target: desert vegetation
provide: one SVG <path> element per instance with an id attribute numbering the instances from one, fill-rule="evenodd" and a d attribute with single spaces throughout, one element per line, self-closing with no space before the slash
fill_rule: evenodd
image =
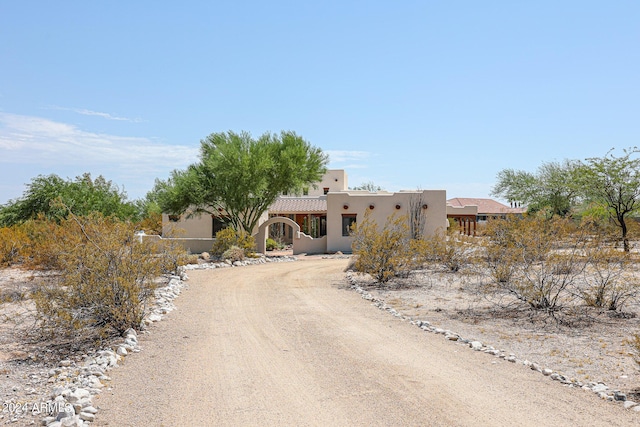
<path id="1" fill-rule="evenodd" d="M 184 252 L 166 241 L 161 242 L 141 241 L 135 237 L 135 232 L 143 227 L 152 232 L 160 229 L 160 215 L 156 204 L 150 199 L 134 202 L 128 201 L 125 193 L 101 176 L 93 180 L 89 173 L 72 180 L 65 180 L 55 175 L 35 177 L 28 186 L 23 196 L 0 207 L 0 267 L 12 267 L 46 274 L 47 280 L 34 281 L 33 285 L 16 295 L 12 289 L 2 290 L 11 294 L 11 298 L 3 296 L 2 300 L 21 301 L 31 318 L 35 319 L 32 330 L 43 338 L 47 336 L 65 337 L 71 341 L 78 338 L 98 339 L 121 333 L 130 327 L 139 328 L 159 276 L 174 270 L 187 259 Z"/>
<path id="2" fill-rule="evenodd" d="M 464 317 L 478 325 L 492 317 L 508 318 L 528 328 L 572 334 L 613 319 L 625 328 L 625 322 L 635 326 L 640 293 L 640 265 L 636 250 L 627 251 L 613 239 L 609 228 L 588 218 L 582 220 L 539 213 L 490 221 L 478 236 L 465 236 L 453 223 L 448 230 L 426 238 L 411 238 L 408 225 L 409 217 L 390 217 L 384 225 L 373 224 L 368 217 L 353 229 L 354 240 L 352 269 L 377 282 L 374 287 L 393 301 L 400 302 L 405 294 L 411 294 L 411 311 L 420 312 L 421 299 L 408 290 L 443 287 L 451 288 L 451 283 L 457 283 L 460 291 L 457 298 L 487 302 L 489 309 L 477 310 L 472 308 L 456 309 L 457 317 Z M 625 338 L 626 354 L 640 360 L 639 336 L 636 329 Z"/>
<path id="3" fill-rule="evenodd" d="M 240 261 L 253 255 L 255 250 L 255 241 L 253 237 L 243 230 L 238 231 L 231 227 L 228 227 L 216 233 L 216 237 L 212 249 L 212 255 L 217 258 L 233 261 Z"/>
<path id="4" fill-rule="evenodd" d="M 135 236 L 136 224 L 95 213 L 81 217 L 73 215 L 59 221 L 44 219 L 29 220 L 21 224 L 0 229 L 0 253 L 4 266 L 18 266 L 40 271 L 50 272 L 50 279 L 37 284 L 19 298 L 32 302 L 36 317 L 35 331 L 46 336 L 100 338 L 121 333 L 130 327 L 139 328 L 154 290 L 157 285 L 156 279 L 163 274 L 173 271 L 187 259 L 184 251 L 166 242 L 139 241 Z"/>
<path id="5" fill-rule="evenodd" d="M 454 221 L 447 229 L 426 238 L 415 232 L 422 219 L 414 206 L 404 218 L 390 217 L 385 224 L 373 224 L 368 217 L 353 229 L 353 258 L 350 268 L 373 281 L 372 287 L 390 302 L 418 316 L 427 314 L 465 328 L 469 323 L 475 327 L 474 331 L 498 342 L 507 338 L 511 347 L 521 346 L 546 361 L 562 355 L 561 365 L 574 364 L 573 375 L 594 379 L 589 369 L 604 359 L 617 370 L 626 364 L 620 358 L 636 361 L 640 367 L 640 323 L 636 320 L 640 305 L 640 261 L 635 243 L 640 236 L 637 218 L 640 196 L 640 162 L 638 149 L 632 146 L 617 157 L 612 149 L 604 157 L 543 163 L 535 173 L 506 169 L 499 173 L 492 194 L 528 207 L 524 217 L 512 216 L 488 222 L 474 237 L 463 235 Z M 553 349 L 545 354 L 534 348 L 523 344 L 522 335 L 530 340 L 563 341 L 564 350 Z M 607 367 L 599 369 L 599 375 L 612 376 L 611 369 Z M 582 352 L 582 357 L 570 357 L 573 351 Z M 629 376 L 619 373 L 616 382 Z M 640 398 L 640 388 L 633 392 Z"/>

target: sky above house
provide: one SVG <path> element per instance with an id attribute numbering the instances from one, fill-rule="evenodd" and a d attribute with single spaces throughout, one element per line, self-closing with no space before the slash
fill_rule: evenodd
<path id="1" fill-rule="evenodd" d="M 601 157 L 614 147 L 616 153 L 640 143 L 640 1 L 625 1 L 411 1 L 189 1 L 75 1 L 25 0 L 0 3 L 0 205 L 19 197 L 34 176 L 54 174 L 72 179 L 86 172 L 109 179 L 134 199 L 144 197 L 156 180 L 198 161 L 200 141 L 212 132 L 247 131 L 256 137 L 266 132 L 294 131 L 330 155 L 330 168 L 347 170 L 350 187 L 371 181 L 385 189 L 446 189 L 448 197 L 489 197 L 499 171 L 509 168 L 534 172 L 543 162 Z"/>

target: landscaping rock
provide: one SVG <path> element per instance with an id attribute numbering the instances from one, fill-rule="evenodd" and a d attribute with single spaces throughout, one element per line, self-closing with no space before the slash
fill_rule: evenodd
<path id="1" fill-rule="evenodd" d="M 469 343 L 469 347 L 476 351 L 480 351 L 482 348 L 482 343 L 478 341 L 473 341 Z"/>

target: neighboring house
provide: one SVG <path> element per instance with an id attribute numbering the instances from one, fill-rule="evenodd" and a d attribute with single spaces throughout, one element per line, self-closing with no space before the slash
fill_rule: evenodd
<path id="1" fill-rule="evenodd" d="M 303 195 L 284 195 L 279 197 L 260 221 L 258 229 L 253 232 L 259 252 L 265 252 L 265 238 L 270 235 L 293 244 L 294 253 L 318 253 L 351 252 L 350 226 L 362 220 L 367 210 L 380 227 L 384 225 L 388 217 L 394 214 L 404 215 L 408 213 L 411 205 L 417 203 L 425 218 L 424 235 L 429 236 L 447 227 L 447 215 L 446 192 L 442 190 L 409 191 L 391 192 L 382 191 L 374 193 L 360 190 L 348 190 L 347 173 L 343 170 L 328 170 L 320 182 L 304 190 Z M 202 252 L 210 249 L 216 232 L 223 226 L 222 211 L 220 216 L 202 214 L 193 216 L 185 215 L 174 217 L 163 215 L 163 237 L 168 237 L 174 230 L 184 230 L 181 239 L 191 252 Z"/>
<path id="2" fill-rule="evenodd" d="M 503 204 L 492 199 L 480 198 L 452 198 L 447 201 L 447 217 L 456 221 L 461 227 L 464 233 L 473 236 L 476 232 L 478 224 L 482 224 L 491 219 L 504 218 L 510 214 L 521 215 L 526 212 L 526 208 L 509 206 Z"/>

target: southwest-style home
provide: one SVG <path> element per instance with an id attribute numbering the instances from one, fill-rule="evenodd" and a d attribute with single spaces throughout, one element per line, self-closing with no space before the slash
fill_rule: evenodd
<path id="1" fill-rule="evenodd" d="M 462 232 L 468 235 L 475 235 L 477 230 L 477 225 L 485 223 L 489 220 L 493 219 L 504 218 L 508 215 L 522 215 L 526 210 L 526 208 L 511 205 L 511 207 L 491 199 L 481 198 L 452 198 L 447 201 L 447 217 L 453 220 L 459 224 Z"/>
<path id="2" fill-rule="evenodd" d="M 410 206 L 418 206 L 425 218 L 424 235 L 429 236 L 448 227 L 447 214 L 454 211 L 477 215 L 476 206 L 456 208 L 447 205 L 445 190 L 429 190 L 390 192 L 384 191 L 372 192 L 360 190 L 349 190 L 346 171 L 342 170 L 328 170 L 321 181 L 303 191 L 303 195 L 283 195 L 278 198 L 261 219 L 259 225 L 254 231 L 258 252 L 265 252 L 265 241 L 267 237 L 274 236 L 293 244 L 294 254 L 303 253 L 320 253 L 351 252 L 352 237 L 350 235 L 350 228 L 352 224 L 362 220 L 367 210 L 381 228 L 389 217 L 394 214 L 403 215 L 409 213 Z M 183 215 L 178 217 L 163 215 L 163 237 L 176 235 L 176 231 L 180 229 L 180 239 L 188 250 L 194 253 L 210 250 L 215 235 L 225 224 L 219 215 L 202 214 L 193 216 Z"/>

